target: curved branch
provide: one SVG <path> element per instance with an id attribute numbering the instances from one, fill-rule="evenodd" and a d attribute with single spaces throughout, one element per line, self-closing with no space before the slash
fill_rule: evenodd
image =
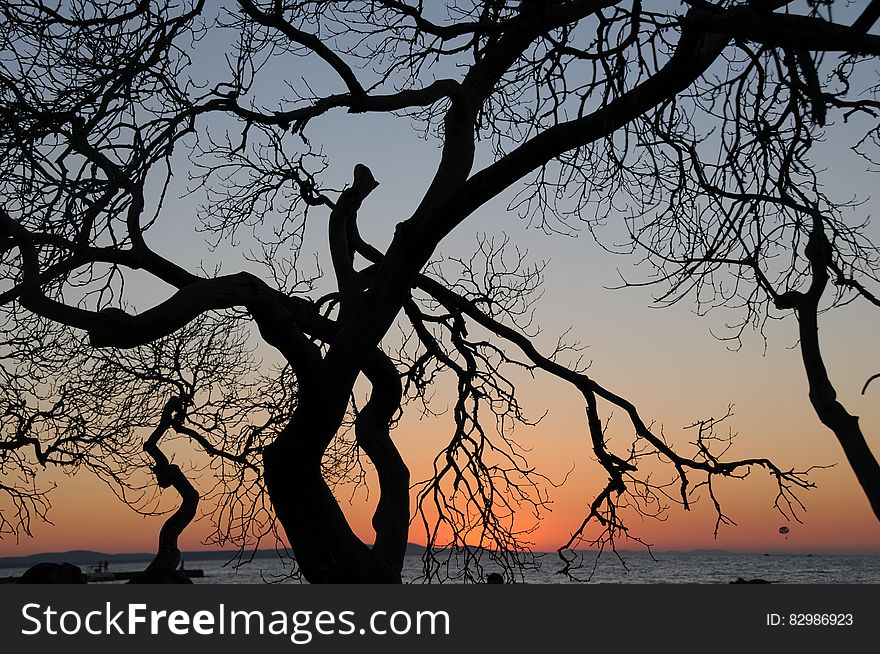
<path id="1" fill-rule="evenodd" d="M 159 488 L 173 487 L 181 497 L 181 503 L 177 510 L 165 521 L 160 530 L 157 554 L 142 575 L 134 579 L 133 583 L 152 583 L 158 580 L 173 577 L 177 582 L 186 583 L 184 575 L 176 574 L 181 558 L 178 542 L 179 537 L 195 517 L 199 501 L 199 494 L 177 465 L 172 464 L 159 446 L 159 441 L 173 424 L 175 414 L 183 410 L 183 401 L 179 398 L 172 398 L 165 405 L 159 423 L 150 436 L 143 444 L 143 449 L 156 461 L 153 469 Z"/>
<path id="2" fill-rule="evenodd" d="M 390 436 L 390 426 L 400 408 L 402 393 L 400 378 L 395 367 L 387 356 L 378 349 L 366 360 L 363 372 L 373 387 L 367 404 L 357 413 L 355 420 L 355 430 L 357 442 L 375 466 L 379 481 L 380 497 L 373 516 L 372 523 L 377 536 L 371 552 L 394 571 L 402 568 L 409 528 L 409 470 Z"/>
<path id="3" fill-rule="evenodd" d="M 872 0 L 869 4 L 853 23 L 851 28 L 853 32 L 864 35 L 872 28 L 880 16 L 880 0 Z"/>
<path id="4" fill-rule="evenodd" d="M 685 89 L 700 77 L 718 57 L 730 40 L 726 35 L 705 35 L 697 33 L 685 24 L 676 50 L 665 65 L 650 78 L 589 114 L 548 128 L 516 148 L 502 158 L 471 176 L 461 189 L 459 206 L 432 230 L 432 236 L 444 235 L 477 209 L 520 179 L 561 154 L 610 135 L 650 109 Z"/>
<path id="5" fill-rule="evenodd" d="M 834 23 L 817 17 L 792 14 L 769 13 L 755 9 L 747 5 L 740 5 L 723 12 L 713 11 L 692 12 L 689 22 L 695 27 L 707 33 L 716 33 L 756 42 L 768 47 L 789 48 L 827 52 L 845 52 L 856 55 L 880 55 L 880 37 L 866 33 L 867 29 L 863 23 L 851 27 Z"/>
<path id="6" fill-rule="evenodd" d="M 331 66 L 344 82 L 350 94 L 355 97 L 365 96 L 365 90 L 358 80 L 353 70 L 342 60 L 340 56 L 314 35 L 298 29 L 284 19 L 280 12 L 271 14 L 260 11 L 251 0 L 238 0 L 238 3 L 246 15 L 260 25 L 277 29 L 291 41 L 309 49 Z"/>
<path id="7" fill-rule="evenodd" d="M 270 114 L 240 106 L 236 98 L 213 99 L 193 109 L 190 113 L 194 115 L 220 110 L 228 111 L 246 121 L 266 125 L 274 125 L 292 129 L 295 132 L 302 132 L 309 121 L 337 108 L 346 108 L 351 113 L 382 113 L 432 105 L 440 100 L 453 97 L 461 91 L 459 83 L 450 79 L 440 79 L 425 87 L 417 89 L 406 89 L 392 94 L 355 96 L 349 93 L 336 94 L 327 96 L 314 101 L 311 105 L 285 111 L 275 111 Z"/>
<path id="8" fill-rule="evenodd" d="M 357 213 L 363 201 L 378 185 L 369 168 L 362 164 L 357 164 L 354 169 L 352 185 L 342 192 L 330 214 L 328 239 L 332 263 L 337 279 L 338 288 L 342 296 L 343 307 L 347 306 L 354 276 L 353 261 L 355 249 L 353 241 L 357 232 Z"/>

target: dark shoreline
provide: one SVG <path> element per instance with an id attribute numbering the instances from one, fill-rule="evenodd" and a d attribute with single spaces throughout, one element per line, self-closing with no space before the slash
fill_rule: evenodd
<path id="1" fill-rule="evenodd" d="M 64 552 L 50 552 L 19 556 L 0 557 L 0 568 L 26 568 L 39 563 L 54 563 L 67 562 L 86 569 L 104 560 L 111 564 L 124 564 L 148 562 L 154 558 L 154 553 L 145 552 L 113 554 L 88 550 L 73 550 Z M 280 553 L 272 548 L 254 551 L 222 550 L 187 551 L 181 553 L 183 560 L 230 561 L 240 556 L 241 559 L 278 557 Z M 410 544 L 407 547 L 407 554 L 420 554 L 425 550 L 421 546 Z"/>
<path id="2" fill-rule="evenodd" d="M 88 550 L 73 550 L 64 552 L 50 552 L 19 556 L 0 557 L 0 569 L 9 568 L 26 568 L 39 563 L 48 562 L 52 563 L 67 562 L 88 569 L 102 560 L 114 565 L 150 562 L 155 554 L 147 552 L 121 553 L 113 554 Z M 880 556 L 880 552 L 842 551 L 789 552 L 785 551 L 735 551 L 720 549 L 703 549 L 690 550 L 654 550 L 655 556 L 717 554 L 721 555 L 766 556 Z M 183 560 L 224 561 L 231 561 L 239 557 L 243 560 L 277 557 L 281 554 L 273 549 L 240 552 L 237 550 L 203 550 L 182 552 Z M 424 551 L 424 547 L 410 543 L 407 547 L 407 555 L 421 555 Z M 620 550 L 623 555 L 646 554 L 645 550 Z M 555 557 L 555 552 L 540 553 L 536 551 L 536 555 Z M 584 551 L 587 556 L 595 552 Z"/>

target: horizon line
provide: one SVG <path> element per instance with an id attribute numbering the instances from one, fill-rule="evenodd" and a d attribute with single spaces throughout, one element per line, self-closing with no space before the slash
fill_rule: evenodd
<path id="1" fill-rule="evenodd" d="M 591 549 L 570 550 L 576 554 L 588 555 L 641 554 L 674 554 L 717 553 L 743 555 L 825 555 L 880 556 L 880 551 L 861 549 L 808 549 L 782 550 L 777 548 L 759 549 L 713 548 L 700 547 L 687 549 L 621 548 L 599 552 Z M 37 557 L 60 556 L 75 554 L 92 554 L 113 557 L 143 557 L 147 559 L 154 557 L 156 553 L 149 551 L 127 551 L 113 552 L 80 548 L 67 550 L 54 550 L 34 552 L 26 554 L 0 554 L 0 561 L 29 559 Z M 181 555 L 187 555 L 194 559 L 201 554 L 225 555 L 247 557 L 260 554 L 270 554 L 282 555 L 286 551 L 273 548 L 245 549 L 222 549 L 181 550 Z M 532 550 L 533 555 L 558 555 L 558 550 Z M 426 549 L 424 545 L 408 542 L 407 547 Z M 446 547 L 439 547 L 435 551 L 453 549 Z"/>

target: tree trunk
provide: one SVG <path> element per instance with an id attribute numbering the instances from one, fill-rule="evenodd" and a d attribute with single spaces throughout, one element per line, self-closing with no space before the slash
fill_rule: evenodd
<path id="1" fill-rule="evenodd" d="M 133 579 L 128 583 L 141 584 L 164 583 L 192 583 L 184 572 L 176 570 L 182 558 L 178 545 L 179 537 L 195 517 L 200 498 L 198 492 L 178 466 L 171 463 L 159 447 L 159 441 L 168 429 L 172 426 L 174 413 L 181 407 L 181 400 L 173 398 L 167 402 L 158 425 L 154 431 L 144 444 L 143 449 L 155 460 L 154 473 L 158 484 L 162 489 L 173 487 L 181 497 L 181 503 L 177 510 L 164 522 L 160 530 L 157 554 L 144 572 Z"/>
<path id="2" fill-rule="evenodd" d="M 399 565 L 390 565 L 388 559 L 378 557 L 352 531 L 336 499 L 321 474 L 321 457 L 325 447 L 316 448 L 315 443 L 330 443 L 341 423 L 341 418 L 335 420 L 328 402 L 309 401 L 303 398 L 290 423 L 275 442 L 265 448 L 263 456 L 266 486 L 278 520 L 283 526 L 300 571 L 309 583 L 401 583 L 402 558 Z"/>
<path id="3" fill-rule="evenodd" d="M 860 427 L 858 417 L 849 414 L 837 399 L 836 391 L 828 376 L 819 345 L 818 330 L 817 307 L 809 304 L 798 309 L 801 352 L 809 384 L 809 398 L 820 421 L 834 433 L 871 506 L 876 517 L 880 521 L 880 466 L 867 443 Z"/>

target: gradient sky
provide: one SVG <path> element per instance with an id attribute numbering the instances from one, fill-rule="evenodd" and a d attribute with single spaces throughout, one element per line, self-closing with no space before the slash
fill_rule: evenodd
<path id="1" fill-rule="evenodd" d="M 803 523 L 787 522 L 773 507 L 775 491 L 767 476 L 756 470 L 745 480 L 725 481 L 718 489 L 726 514 L 738 524 L 723 527 L 714 538 L 714 515 L 705 496 L 688 513 L 674 506 L 665 521 L 631 519 L 633 533 L 659 549 L 718 548 L 751 551 L 880 551 L 880 530 L 831 433 L 819 423 L 808 401 L 806 383 L 796 344 L 796 324 L 791 318 L 769 325 L 767 348 L 759 335 L 749 334 L 741 351 L 732 352 L 709 332 L 720 332 L 728 317 L 721 313 L 698 317 L 687 302 L 665 309 L 651 308 L 647 289 L 608 290 L 619 282 L 618 270 L 633 277 L 632 259 L 607 254 L 584 232 L 577 238 L 550 236 L 529 228 L 505 207 L 509 196 L 488 205 L 440 246 L 443 254 L 468 256 L 477 234 L 506 232 L 536 260 L 547 260 L 545 292 L 537 308 L 545 350 L 569 326 L 573 337 L 589 347 L 590 373 L 601 384 L 635 402 L 644 417 L 662 424 L 670 442 L 685 443 L 689 437 L 681 428 L 700 418 L 722 415 L 731 403 L 735 413 L 729 424 L 739 435 L 730 456 L 769 456 L 782 467 L 834 466 L 811 475 L 819 487 L 801 496 L 807 510 L 799 516 Z M 380 247 L 389 241 L 395 224 L 408 215 L 427 185 L 437 157 L 436 142 L 422 140 L 404 120 L 335 114 L 309 131 L 314 143 L 322 143 L 332 162 L 328 177 L 345 184 L 355 163 L 367 163 L 381 184 L 361 210 L 362 231 Z M 549 412 L 537 427 L 520 429 L 516 438 L 531 449 L 530 460 L 554 481 L 569 476 L 563 487 L 551 489 L 552 510 L 532 537 L 537 550 L 553 550 L 565 542 L 605 478 L 589 451 L 582 398 L 571 388 L 540 375 L 522 383 L 523 403 L 533 417 Z M 109 552 L 153 550 L 162 518 L 137 516 L 98 480 L 48 471 L 44 479 L 58 482 L 50 517 L 54 525 L 33 524 L 33 537 L 0 540 L 0 556 L 83 548 Z M 823 315 L 821 322 L 825 359 L 844 406 L 858 416 L 875 452 L 880 451 L 880 381 L 863 396 L 859 392 L 867 377 L 880 371 L 876 345 L 880 314 L 857 304 Z M 193 199 L 170 203 L 149 239 L 155 248 L 178 262 L 211 261 L 212 255 L 192 228 L 195 223 Z M 430 462 L 449 430 L 448 419 L 421 420 L 408 414 L 395 435 L 416 481 L 429 474 Z M 866 196 L 877 178 L 864 174 L 864 164 L 847 153 L 842 139 L 821 150 L 828 186 L 837 197 Z M 370 541 L 370 516 L 376 493 L 365 499 L 360 491 L 345 508 L 361 537 Z M 200 549 L 210 527 L 203 521 L 192 526 L 182 538 L 181 550 Z M 168 290 L 134 283 L 137 306 L 142 307 Z M 306 246 L 318 251 L 323 245 L 324 223 L 317 219 Z M 872 214 L 877 201 L 861 206 L 853 220 Z M 791 527 L 787 539 L 777 532 L 781 524 Z M 413 530 L 411 540 L 418 542 L 421 534 Z M 171 492 L 165 506 L 176 505 Z"/>

